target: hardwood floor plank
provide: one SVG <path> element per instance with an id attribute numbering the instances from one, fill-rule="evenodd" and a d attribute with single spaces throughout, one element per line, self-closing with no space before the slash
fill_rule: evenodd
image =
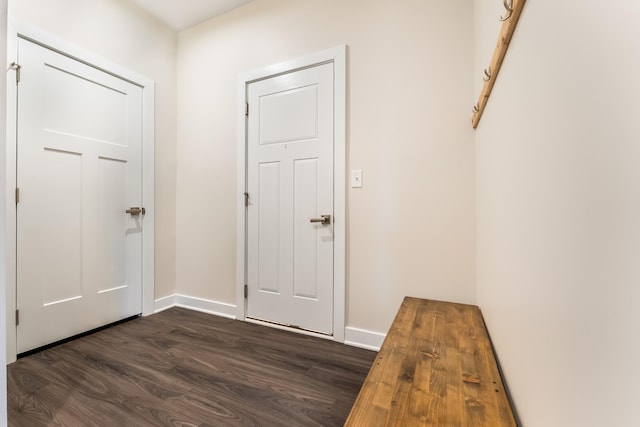
<path id="1" fill-rule="evenodd" d="M 330 341 L 177 308 L 173 308 L 149 317 L 135 319 L 20 359 L 8 367 L 8 425 L 17 427 L 58 426 L 297 426 L 339 426 L 343 424 L 375 356 L 374 352 L 346 346 Z"/>

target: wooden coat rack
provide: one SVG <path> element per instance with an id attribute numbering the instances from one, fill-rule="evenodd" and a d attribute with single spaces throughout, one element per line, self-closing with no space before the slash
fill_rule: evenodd
<path id="1" fill-rule="evenodd" d="M 503 22 L 498 39 L 497 45 L 491 60 L 490 66 L 484 70 L 484 74 L 483 79 L 484 83 L 478 101 L 473 108 L 472 125 L 474 129 L 477 128 L 498 75 L 515 29 L 522 12 L 526 0 L 504 0 L 505 14 L 498 19 Z"/>

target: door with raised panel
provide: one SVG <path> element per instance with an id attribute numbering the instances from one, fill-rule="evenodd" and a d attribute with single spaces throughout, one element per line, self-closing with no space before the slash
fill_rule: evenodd
<path id="1" fill-rule="evenodd" d="M 128 208 L 142 206 L 142 89 L 133 84 L 27 40 L 19 39 L 18 52 L 21 78 L 18 87 L 17 185 L 19 189 L 17 208 L 17 306 L 19 313 L 17 332 L 17 349 L 20 353 L 141 313 L 142 303 L 142 215 L 135 210 L 125 213 Z"/>
<path id="2" fill-rule="evenodd" d="M 334 147 L 333 62 L 283 74 L 249 84 L 246 91 L 249 108 L 247 124 L 247 184 L 249 196 L 247 211 L 247 317 L 331 335 L 333 331 L 333 189 Z"/>

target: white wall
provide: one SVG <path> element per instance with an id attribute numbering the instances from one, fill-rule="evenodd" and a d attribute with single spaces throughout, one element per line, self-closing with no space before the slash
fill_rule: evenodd
<path id="1" fill-rule="evenodd" d="M 5 233 L 5 227 L 0 227 L 0 295 L 4 296 L 0 301 L 0 342 L 0 426 L 6 426 L 7 422 L 6 387 L 6 308 L 4 302 L 6 295 L 6 276 L 5 253 L 6 238 Z M 0 136 L 0 170 L 0 207 L 6 203 L 5 180 L 6 182 L 6 152 L 5 148 L 6 138 L 3 136 L 6 135 L 6 86 L 0 83 Z M 0 0 L 0 58 L 6 58 L 7 10 L 7 0 Z M 0 224 L 5 224 L 4 208 L 0 208 Z"/>
<path id="2" fill-rule="evenodd" d="M 640 118 L 640 2 L 628 0 L 612 4 L 598 0 L 528 1 L 482 121 L 476 133 L 477 205 L 477 295 L 524 426 L 638 426 L 637 406 L 640 401 L 640 340 L 638 334 L 640 315 Z M 488 0 L 474 0 L 478 19 L 493 5 Z M 478 56 L 475 69 L 480 71 L 490 59 Z M 476 29 L 487 28 L 483 22 L 476 22 Z"/>
<path id="3" fill-rule="evenodd" d="M 386 332 L 404 295 L 468 302 L 475 302 L 474 157 L 473 133 L 469 124 L 473 93 L 473 1 L 404 0 L 396 3 L 385 0 L 257 0 L 230 13 L 178 34 L 178 140 L 177 287 L 179 293 L 235 305 L 236 144 L 237 78 L 243 72 L 343 44 L 348 44 L 348 169 L 364 170 L 364 188 L 348 190 L 348 230 L 347 325 L 368 330 Z"/>
<path id="4" fill-rule="evenodd" d="M 9 15 L 43 30 L 155 81 L 155 207 L 155 267 L 156 299 L 175 293 L 175 221 L 176 199 L 176 50 L 177 46 L 176 33 L 133 6 L 126 0 L 9 0 Z"/>

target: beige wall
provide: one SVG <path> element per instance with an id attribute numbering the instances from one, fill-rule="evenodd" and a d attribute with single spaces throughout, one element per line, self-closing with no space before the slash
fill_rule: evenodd
<path id="1" fill-rule="evenodd" d="M 635 123 L 640 115 L 640 57 L 638 53 L 640 3 L 631 0 L 617 3 L 615 9 L 598 0 L 529 0 L 492 98 L 475 136 L 469 125 L 470 108 L 479 92 L 480 72 L 488 64 L 499 25 L 492 21 L 501 11 L 493 0 L 305 0 L 258 0 L 226 15 L 179 34 L 176 71 L 176 34 L 117 0 L 13 0 L 11 7 L 15 16 L 157 81 L 156 95 L 156 297 L 177 293 L 235 304 L 236 89 L 238 73 L 341 44 L 349 45 L 348 96 L 348 169 L 364 169 L 364 189 L 348 190 L 348 326 L 385 332 L 404 294 L 473 303 L 476 298 L 485 316 L 523 423 L 532 426 L 628 426 L 637 420 L 635 408 L 640 392 L 640 341 L 636 339 L 640 298 L 640 168 L 640 130 Z"/>
<path id="2" fill-rule="evenodd" d="M 637 334 L 640 323 L 640 157 L 640 102 L 640 3 L 632 1 L 617 2 L 615 6 L 599 0 L 564 1 L 540 0 L 528 2 L 476 136 L 477 168 L 477 295 L 524 426 L 638 426 L 637 408 L 640 396 L 640 341 Z M 490 0 L 475 0 L 478 19 L 492 6 Z M 476 70 L 482 70 L 489 58 L 477 57 Z M 485 28 L 484 22 L 478 22 L 475 28 Z"/>
<path id="3" fill-rule="evenodd" d="M 348 44 L 348 169 L 364 170 L 364 189 L 348 189 L 347 325 L 385 333 L 404 295 L 475 303 L 474 156 L 473 133 L 469 124 L 473 93 L 473 5 L 471 0 L 440 1 L 430 0 L 407 0 L 392 2 L 385 0 L 257 0 L 226 15 L 178 34 L 178 146 L 177 287 L 179 293 L 235 305 L 236 144 L 237 81 L 239 73 L 339 45 Z"/>
<path id="4" fill-rule="evenodd" d="M 155 266 L 156 298 L 175 293 L 175 222 L 176 200 L 176 50 L 177 44 L 175 32 L 149 17 L 123 0 L 10 0 L 9 11 L 11 16 L 92 52 L 155 81 L 155 181 L 156 225 Z"/>

